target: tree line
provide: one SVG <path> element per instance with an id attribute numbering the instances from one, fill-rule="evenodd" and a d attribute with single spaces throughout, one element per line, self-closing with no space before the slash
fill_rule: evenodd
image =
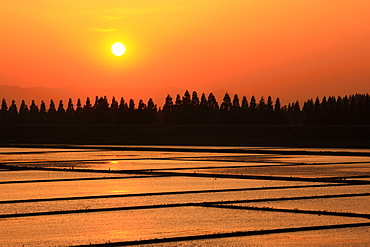
<path id="1" fill-rule="evenodd" d="M 57 104 L 51 99 L 48 108 L 43 100 L 39 107 L 33 99 L 29 107 L 23 99 L 19 107 L 14 100 L 8 105 L 5 99 L 2 100 L 0 112 L 0 124 L 7 124 L 175 124 L 211 124 L 234 125 L 370 125 L 370 94 L 357 94 L 341 97 L 326 97 L 307 100 L 301 105 L 298 101 L 282 106 L 278 97 L 273 101 L 271 97 L 261 97 L 258 102 L 253 95 L 249 100 L 244 96 L 240 99 L 237 93 L 232 97 L 226 92 L 220 105 L 212 92 L 207 97 L 203 92 L 200 98 L 195 90 L 191 95 L 187 90 L 182 97 L 178 94 L 175 99 L 168 95 L 162 108 L 157 106 L 150 98 L 146 104 L 142 99 L 136 104 L 132 98 L 127 103 L 123 97 L 118 101 L 113 97 L 110 103 L 106 97 L 95 97 L 94 105 L 87 96 L 84 106 L 79 98 L 75 106 L 71 97 L 66 104 L 61 100 Z"/>

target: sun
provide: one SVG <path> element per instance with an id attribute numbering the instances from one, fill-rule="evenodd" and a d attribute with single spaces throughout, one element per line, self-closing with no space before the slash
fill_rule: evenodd
<path id="1" fill-rule="evenodd" d="M 121 56 L 126 52 L 126 48 L 124 44 L 120 42 L 118 42 L 114 43 L 111 47 L 111 52 L 116 56 Z"/>

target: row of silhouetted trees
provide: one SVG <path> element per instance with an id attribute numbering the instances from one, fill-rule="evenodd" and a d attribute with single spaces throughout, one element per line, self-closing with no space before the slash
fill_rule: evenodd
<path id="1" fill-rule="evenodd" d="M 195 90 L 191 95 L 187 90 L 183 96 L 178 95 L 174 99 L 170 95 L 166 96 L 164 107 L 158 108 L 151 98 L 146 103 L 141 100 L 136 104 L 131 98 L 127 103 L 122 97 L 119 102 L 114 98 L 109 102 L 107 97 L 96 97 L 93 104 L 88 97 L 83 105 L 79 98 L 75 105 L 71 98 L 66 104 L 61 99 L 57 104 L 51 99 L 48 107 L 43 100 L 39 106 L 34 101 L 28 106 L 23 99 L 19 107 L 13 99 L 10 105 L 3 98 L 0 111 L 0 123 L 5 124 L 126 124 L 234 124 L 253 125 L 257 124 L 276 125 L 296 125 L 300 124 L 311 125 L 370 125 L 370 94 L 358 94 L 341 97 L 327 97 L 306 100 L 301 106 L 298 101 L 282 106 L 279 98 L 274 99 L 261 97 L 258 101 L 253 95 L 249 101 L 244 95 L 241 99 L 235 94 L 232 98 L 227 92 L 219 105 L 215 97 L 211 92 L 207 97 L 204 93 L 199 97 Z"/>

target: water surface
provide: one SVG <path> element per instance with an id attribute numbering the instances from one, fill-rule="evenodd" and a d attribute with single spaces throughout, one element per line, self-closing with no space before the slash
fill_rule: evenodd
<path id="1" fill-rule="evenodd" d="M 132 244 L 145 245 L 141 240 L 160 240 L 162 246 L 216 246 L 290 246 L 294 245 L 311 246 L 342 246 L 365 245 L 370 242 L 369 210 L 370 200 L 370 149 L 296 149 L 261 147 L 182 147 L 160 146 L 65 146 L 61 148 L 56 147 L 0 148 L 0 161 L 4 165 L 0 171 L 0 246 L 65 246 L 113 242 L 140 241 Z M 228 237 L 233 232 L 251 233 L 236 237 Z M 306 227 L 331 226 L 327 229 L 315 230 Z M 206 236 L 196 240 L 191 240 L 192 236 Z M 183 238 L 183 241 L 167 240 L 170 238 Z M 283 233 L 283 229 L 297 229 L 293 231 Z M 257 236 L 252 233 L 256 231 L 263 231 Z M 277 232 L 267 234 L 270 229 Z M 349 235 L 344 239 L 343 234 Z"/>

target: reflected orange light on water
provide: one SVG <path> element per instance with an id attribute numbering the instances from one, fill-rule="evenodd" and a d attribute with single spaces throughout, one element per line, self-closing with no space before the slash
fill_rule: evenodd
<path id="1" fill-rule="evenodd" d="M 108 232 L 110 240 L 111 239 L 125 239 L 125 240 L 128 238 L 126 237 L 133 234 L 128 231 L 115 230 L 117 229 L 113 230 L 112 230 Z"/>
<path id="2" fill-rule="evenodd" d="M 113 193 L 118 193 L 122 194 L 130 192 L 132 190 L 113 190 L 108 192 Z"/>
<path id="3" fill-rule="evenodd" d="M 108 170 L 118 170 L 123 169 L 119 167 L 122 165 L 117 165 L 121 162 L 117 161 L 110 161 L 106 163 L 107 164 L 103 166 L 108 166 Z M 102 168 L 105 169 L 105 168 L 106 167 Z"/>

